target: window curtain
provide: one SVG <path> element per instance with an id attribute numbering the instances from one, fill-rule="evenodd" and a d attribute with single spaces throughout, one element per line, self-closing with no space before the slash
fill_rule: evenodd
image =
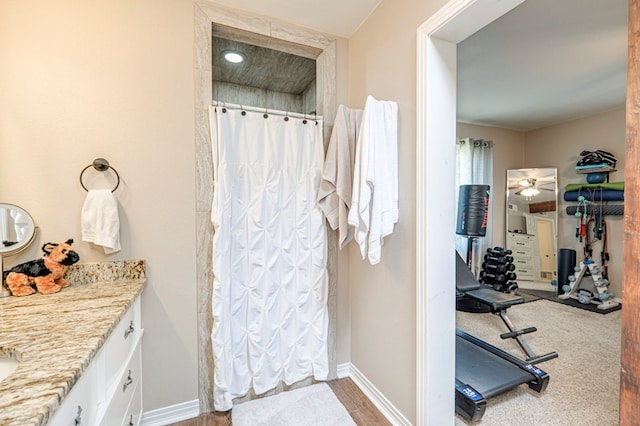
<path id="1" fill-rule="evenodd" d="M 492 246 L 492 215 L 491 209 L 493 193 L 493 142 L 481 139 L 465 138 L 458 140 L 456 147 L 456 200 L 458 200 L 460 185 L 481 184 L 490 186 L 490 198 L 486 236 L 475 238 L 472 247 L 473 253 L 471 270 L 478 277 L 481 269 L 482 261 L 487 248 Z M 467 255 L 468 241 L 467 237 L 456 235 L 456 250 L 464 260 Z"/>

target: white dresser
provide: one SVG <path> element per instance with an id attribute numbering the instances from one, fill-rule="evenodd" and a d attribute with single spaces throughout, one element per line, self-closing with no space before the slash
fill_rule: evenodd
<path id="1" fill-rule="evenodd" d="M 509 232 L 507 235 L 507 249 L 511 250 L 514 259 L 513 263 L 515 267 L 516 279 L 518 281 L 534 281 L 536 276 L 534 260 L 535 246 L 535 236 L 527 234 L 515 233 Z"/>
<path id="2" fill-rule="evenodd" d="M 49 424 L 53 426 L 65 425 L 104 426 L 112 426 L 139 425 L 142 414 L 141 340 L 143 332 L 141 324 L 140 296 L 137 296 L 98 353 L 55 413 Z"/>

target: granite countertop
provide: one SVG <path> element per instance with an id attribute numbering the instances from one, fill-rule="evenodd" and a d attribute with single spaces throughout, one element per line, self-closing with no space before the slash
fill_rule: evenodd
<path id="1" fill-rule="evenodd" d="M 0 298 L 0 356 L 9 356 L 20 361 L 17 369 L 0 383 L 0 425 L 45 425 L 73 386 L 91 362 L 133 301 L 141 293 L 146 282 L 144 260 L 74 265 L 68 269 L 66 276 L 71 285 L 52 295 L 33 294 L 28 296 Z"/>

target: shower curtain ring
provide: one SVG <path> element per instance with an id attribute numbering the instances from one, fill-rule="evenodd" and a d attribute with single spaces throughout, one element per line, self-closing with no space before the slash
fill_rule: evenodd
<path id="1" fill-rule="evenodd" d="M 263 114 L 263 118 L 266 118 L 264 119 L 268 118 L 268 111 L 266 107 L 265 109 L 265 113 Z"/>
<path id="2" fill-rule="evenodd" d="M 242 104 L 240 104 L 241 114 L 243 116 L 247 115 L 246 114 L 246 112 L 243 108 Z"/>
<path id="3" fill-rule="evenodd" d="M 304 115 L 303 124 L 307 124 L 306 113 L 304 113 Z"/>
<path id="4" fill-rule="evenodd" d="M 222 112 L 225 113 L 227 112 L 226 107 L 226 106 L 225 102 L 222 102 Z"/>
<path id="5" fill-rule="evenodd" d="M 284 121 L 287 121 L 285 122 L 289 121 L 288 112 L 287 110 L 284 118 Z"/>

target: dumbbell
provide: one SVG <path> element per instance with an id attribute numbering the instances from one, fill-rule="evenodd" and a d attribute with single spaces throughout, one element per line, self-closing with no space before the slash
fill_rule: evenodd
<path id="1" fill-rule="evenodd" d="M 604 302 L 614 298 L 615 296 L 614 292 L 606 291 L 604 292 L 599 294 L 598 298 L 602 301 Z"/>
<path id="2" fill-rule="evenodd" d="M 583 304 L 590 304 L 593 298 L 593 294 L 589 291 L 585 290 L 580 290 L 578 293 L 578 301 Z"/>
<path id="3" fill-rule="evenodd" d="M 486 262 L 490 262 L 502 264 L 506 263 L 513 262 L 514 259 L 513 256 L 506 255 L 504 256 L 493 256 L 489 254 L 484 255 L 484 259 Z"/>
<path id="4" fill-rule="evenodd" d="M 512 251 L 508 249 L 505 249 L 501 247 L 495 247 L 493 248 L 487 248 L 487 253 L 493 255 L 497 256 L 508 255 L 512 254 Z"/>
<path id="5" fill-rule="evenodd" d="M 607 279 L 602 279 L 598 280 L 594 280 L 594 285 L 597 287 L 603 287 L 608 286 L 609 282 Z"/>

